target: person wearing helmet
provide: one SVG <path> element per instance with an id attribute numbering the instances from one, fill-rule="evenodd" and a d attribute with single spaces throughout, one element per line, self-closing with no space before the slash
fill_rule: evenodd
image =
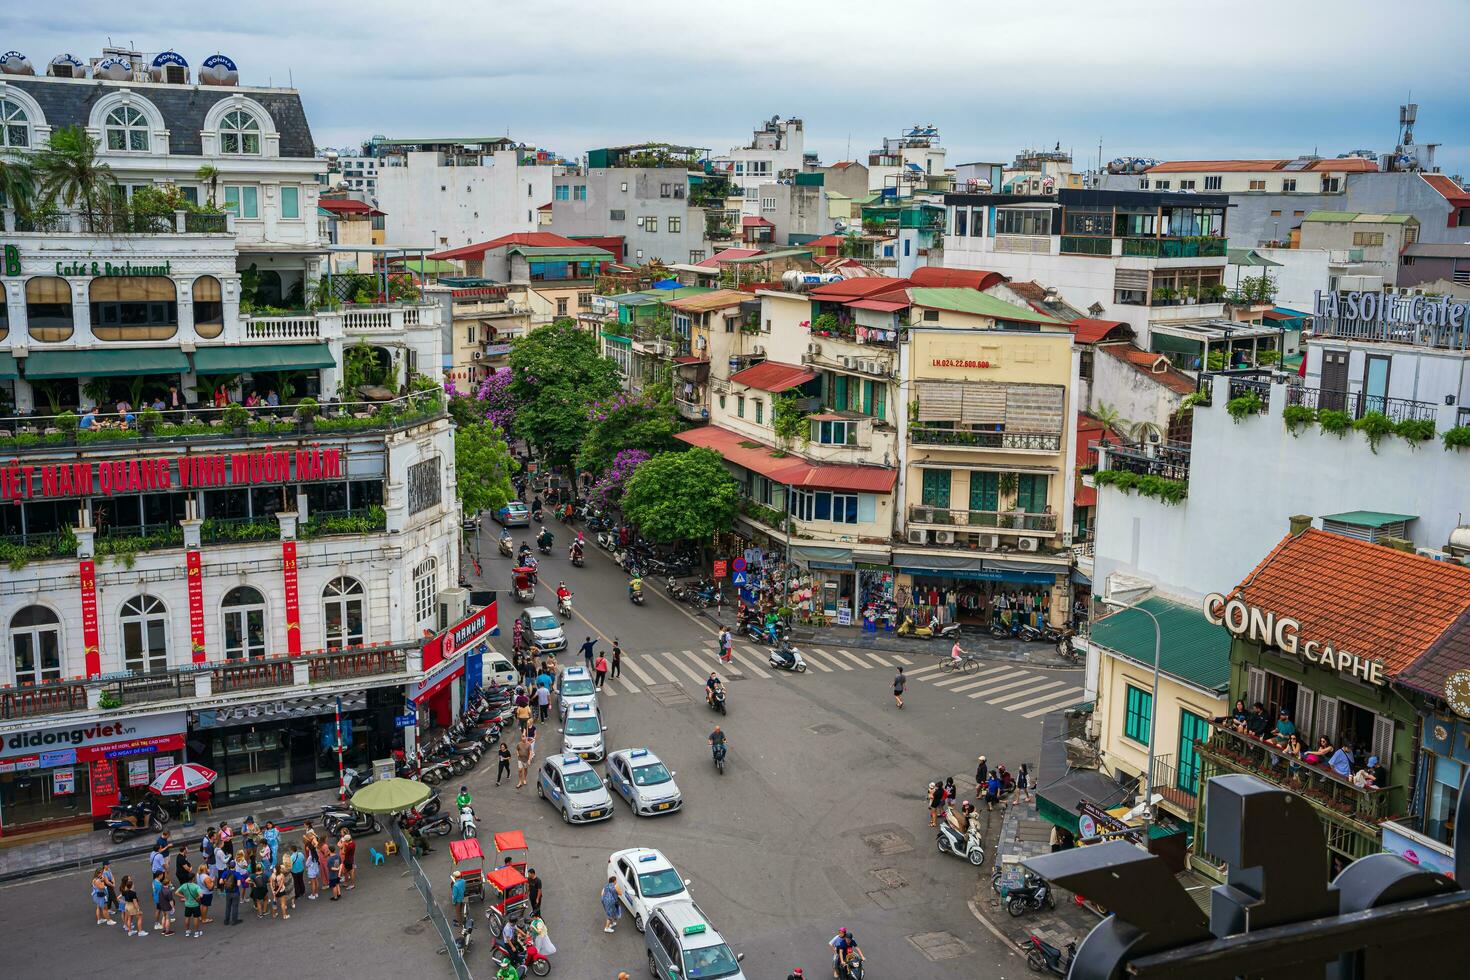
<path id="1" fill-rule="evenodd" d="M 472 797 L 468 790 L 467 786 L 462 785 L 456 798 L 456 806 L 461 810 L 472 805 Z"/>
<path id="2" fill-rule="evenodd" d="M 847 929 L 842 926 L 828 944 L 834 949 L 833 964 L 833 977 L 837 980 L 841 980 L 841 972 L 846 956 L 850 941 Z"/>

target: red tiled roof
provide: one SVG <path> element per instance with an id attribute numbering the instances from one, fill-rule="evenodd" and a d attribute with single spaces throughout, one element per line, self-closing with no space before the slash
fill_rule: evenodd
<path id="1" fill-rule="evenodd" d="M 716 269 L 722 261 L 732 259 L 749 257 L 760 253 L 761 249 L 739 248 L 729 248 L 718 252 L 714 255 L 696 264 L 698 267 Z"/>
<path id="2" fill-rule="evenodd" d="M 835 235 L 825 235 L 805 243 L 802 247 L 809 248 L 831 248 L 840 247 L 843 243 L 843 238 Z"/>
<path id="3" fill-rule="evenodd" d="M 1262 317 L 1265 319 L 1282 321 L 1297 318 L 1289 314 L 1278 312 L 1274 310 L 1270 310 L 1262 312 Z"/>
<path id="4" fill-rule="evenodd" d="M 741 220 L 742 227 L 752 227 L 756 226 L 767 227 L 774 227 L 773 222 L 758 216 L 744 215 Z"/>
<path id="5" fill-rule="evenodd" d="M 1359 157 L 1317 160 L 1308 164 L 1304 169 L 1309 171 L 1320 172 L 1377 172 L 1379 168 L 1378 161 Z"/>
<path id="6" fill-rule="evenodd" d="M 482 259 L 486 251 L 504 246 L 515 245 L 530 247 L 581 247 L 586 243 L 577 241 L 558 234 L 546 232 L 511 233 L 489 241 L 468 245 L 431 254 L 426 258 L 439 260 Z"/>
<path id="7" fill-rule="evenodd" d="M 536 208 L 539 211 L 554 210 L 552 202 L 548 202 Z"/>
<path id="8" fill-rule="evenodd" d="M 688 364 L 708 363 L 708 359 L 695 355 L 680 355 L 673 358 L 674 362 L 681 365 Z"/>
<path id="9" fill-rule="evenodd" d="M 845 169 L 852 166 L 857 165 L 857 161 L 840 161 L 835 163 L 830 167 L 833 169 Z"/>
<path id="10" fill-rule="evenodd" d="M 1163 355 L 1142 351 L 1130 343 L 1099 344 L 1095 349 L 1127 364 L 1139 373 L 1170 389 L 1179 394 L 1188 395 L 1197 390 L 1197 383 L 1187 375 L 1172 366 L 1164 366 L 1160 370 L 1160 363 L 1169 364 Z"/>
<path id="11" fill-rule="evenodd" d="M 1249 172 L 1272 171 L 1282 168 L 1290 161 L 1283 159 L 1259 159 L 1255 160 L 1189 160 L 1164 162 L 1149 168 L 1144 172 L 1149 174 L 1179 172 Z"/>
<path id="12" fill-rule="evenodd" d="M 1431 646 L 1427 653 L 1412 664 L 1398 676 L 1398 681 L 1402 684 L 1441 700 L 1445 700 L 1445 684 L 1450 675 L 1460 670 L 1470 669 L 1470 610 L 1466 610 Z"/>
<path id="13" fill-rule="evenodd" d="M 1470 194 L 1454 180 L 1444 174 L 1421 174 L 1422 179 L 1429 184 L 1436 191 L 1457 207 L 1465 207 L 1470 206 Z"/>
<path id="14" fill-rule="evenodd" d="M 352 199 L 329 199 L 319 199 L 319 207 L 337 214 L 359 214 L 373 216 L 384 215 L 384 212 L 364 202 Z"/>
<path id="15" fill-rule="evenodd" d="M 1470 607 L 1470 569 L 1315 529 L 1283 539 L 1232 593 L 1264 610 L 1300 621 L 1302 640 L 1313 639 L 1370 660 L 1382 660 L 1386 677 L 1394 677 L 1414 664 Z"/>
<path id="16" fill-rule="evenodd" d="M 1101 320 L 1088 318 L 1080 318 L 1068 324 L 1078 344 L 1094 344 L 1104 339 L 1114 330 L 1119 327 L 1129 327 L 1124 321 Z"/>
<path id="17" fill-rule="evenodd" d="M 918 287 L 957 287 L 984 290 L 998 283 L 1005 281 L 1005 276 L 997 272 L 982 270 L 957 269 L 941 267 L 918 267 L 910 274 L 909 280 L 912 285 Z"/>
<path id="18" fill-rule="evenodd" d="M 911 304 L 907 301 L 896 301 L 884 300 L 875 298 L 851 301 L 845 304 L 847 307 L 882 312 L 895 312 L 908 308 Z"/>
<path id="19" fill-rule="evenodd" d="M 857 277 L 819 286 L 809 291 L 807 295 L 812 299 L 842 302 L 871 297 L 879 293 L 906 287 L 908 283 L 908 279 L 877 276 L 871 277 Z"/>
<path id="20" fill-rule="evenodd" d="M 801 488 L 876 493 L 891 493 L 896 483 L 896 470 L 875 466 L 813 464 L 793 455 L 778 457 L 772 455 L 774 448 L 714 424 L 676 434 L 676 438 L 691 445 L 713 449 L 728 461 L 783 484 Z"/>
<path id="21" fill-rule="evenodd" d="M 765 361 L 731 375 L 729 381 L 770 392 L 782 392 L 815 379 L 817 375 L 803 367 L 774 361 Z"/>
<path id="22" fill-rule="evenodd" d="M 1046 295 L 1046 288 L 1034 281 L 1021 282 L 1013 281 L 1006 284 L 1008 288 L 1027 301 L 1034 304 L 1042 302 Z"/>

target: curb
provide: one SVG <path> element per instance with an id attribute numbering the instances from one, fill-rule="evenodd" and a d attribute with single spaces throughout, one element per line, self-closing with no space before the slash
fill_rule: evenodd
<path id="1" fill-rule="evenodd" d="M 104 853 L 82 856 L 31 868 L 0 873 L 0 885 L 98 864 L 104 861 L 117 862 L 123 859 L 149 854 L 153 849 L 152 843 L 128 846 Z M 322 811 L 318 810 L 313 812 L 285 818 L 277 823 L 277 828 L 283 831 L 294 829 L 309 819 L 317 819 Z"/>

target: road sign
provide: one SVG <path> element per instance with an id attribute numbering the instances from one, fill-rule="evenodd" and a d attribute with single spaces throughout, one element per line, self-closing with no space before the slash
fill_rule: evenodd
<path id="1" fill-rule="evenodd" d="M 747 567 L 746 559 L 742 557 L 737 557 L 732 560 L 732 565 L 734 572 L 741 573 L 745 571 Z"/>
<path id="2" fill-rule="evenodd" d="M 735 586 L 745 586 L 747 583 L 747 575 L 742 571 L 737 570 L 734 575 L 732 581 Z"/>
<path id="3" fill-rule="evenodd" d="M 416 714 L 411 714 L 400 715 L 395 717 L 395 728 L 401 728 L 416 727 Z"/>
<path id="4" fill-rule="evenodd" d="M 727 574 L 727 564 L 726 560 L 720 559 L 713 562 L 712 577 L 717 578 L 724 578 Z"/>

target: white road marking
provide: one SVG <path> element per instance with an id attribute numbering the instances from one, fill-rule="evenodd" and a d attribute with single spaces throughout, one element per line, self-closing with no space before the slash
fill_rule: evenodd
<path id="1" fill-rule="evenodd" d="M 639 693 L 640 689 L 630 680 L 620 674 L 616 677 L 610 677 L 607 682 L 611 684 L 615 682 L 620 684 L 626 688 L 629 693 Z"/>
<path id="2" fill-rule="evenodd" d="M 950 688 L 952 692 L 958 693 L 994 683 L 1002 678 L 993 675 L 1002 674 L 1010 670 L 1009 666 L 1001 666 L 982 670 L 965 676 L 972 678 L 969 682 Z"/>
<path id="3" fill-rule="evenodd" d="M 748 669 L 761 679 L 769 679 L 771 675 L 758 664 L 758 659 L 764 659 L 756 656 L 747 651 L 735 650 L 735 659 L 744 667 Z"/>
<path id="4" fill-rule="evenodd" d="M 896 654 L 890 654 L 891 657 L 900 664 L 906 666 L 910 665 L 913 662 L 904 657 Z"/>
<path id="5" fill-rule="evenodd" d="M 848 660 L 858 667 L 864 669 L 871 669 L 871 665 L 844 650 L 838 649 L 833 654 L 834 658 L 839 657 L 844 658 Z"/>
<path id="6" fill-rule="evenodd" d="M 1042 678 L 1024 672 L 1020 677 L 1002 684 L 994 685 L 990 689 L 969 694 L 969 698 L 974 699 L 983 698 L 1000 691 L 1035 683 Z"/>
<path id="7" fill-rule="evenodd" d="M 887 668 L 893 668 L 895 665 L 877 654 L 865 651 L 864 655 L 873 660 L 880 666 Z"/>
<path id="8" fill-rule="evenodd" d="M 829 673 L 833 672 L 832 668 L 826 665 L 822 660 L 817 657 L 815 652 L 810 647 L 802 651 L 803 658 L 809 666 L 815 668 L 820 671 Z"/>
<path id="9" fill-rule="evenodd" d="M 844 671 L 851 671 L 853 668 L 845 662 L 841 660 L 824 650 L 820 649 L 814 649 L 810 652 L 815 656 L 818 655 L 823 658 L 830 660 L 834 665 Z"/>
<path id="10" fill-rule="evenodd" d="M 1055 693 L 1059 699 L 1050 701 L 1044 706 L 1033 711 L 1024 713 L 1023 717 L 1034 718 L 1052 711 L 1067 707 L 1074 703 L 1077 697 L 1083 693 L 1083 688 L 1069 688 Z M 1013 710 L 1022 706 L 1013 706 Z"/>
<path id="11" fill-rule="evenodd" d="M 1020 698 L 1024 698 L 1042 691 L 1063 686 L 1065 682 L 1053 680 L 1046 683 L 985 702 L 989 704 L 1000 704 Z M 1054 696 L 1054 691 L 1045 695 L 1049 697 Z M 1005 710 L 1012 710 L 1010 707 Z"/>
<path id="12" fill-rule="evenodd" d="M 629 656 L 625 654 L 623 660 L 622 666 L 627 669 L 631 670 L 644 684 L 651 685 L 658 683 L 652 676 L 639 665 L 638 659 Z"/>
<path id="13" fill-rule="evenodd" d="M 692 650 L 685 650 L 682 658 L 673 651 L 665 651 L 662 655 L 678 669 L 685 674 L 698 686 L 703 687 L 707 679 L 707 675 L 702 675 L 695 670 L 690 668 L 683 658 L 684 657 L 694 658 L 696 665 L 699 661 Z"/>
<path id="14" fill-rule="evenodd" d="M 655 656 L 650 655 L 646 661 L 649 666 L 663 676 L 670 683 L 678 684 L 679 680 L 665 668 Z"/>

